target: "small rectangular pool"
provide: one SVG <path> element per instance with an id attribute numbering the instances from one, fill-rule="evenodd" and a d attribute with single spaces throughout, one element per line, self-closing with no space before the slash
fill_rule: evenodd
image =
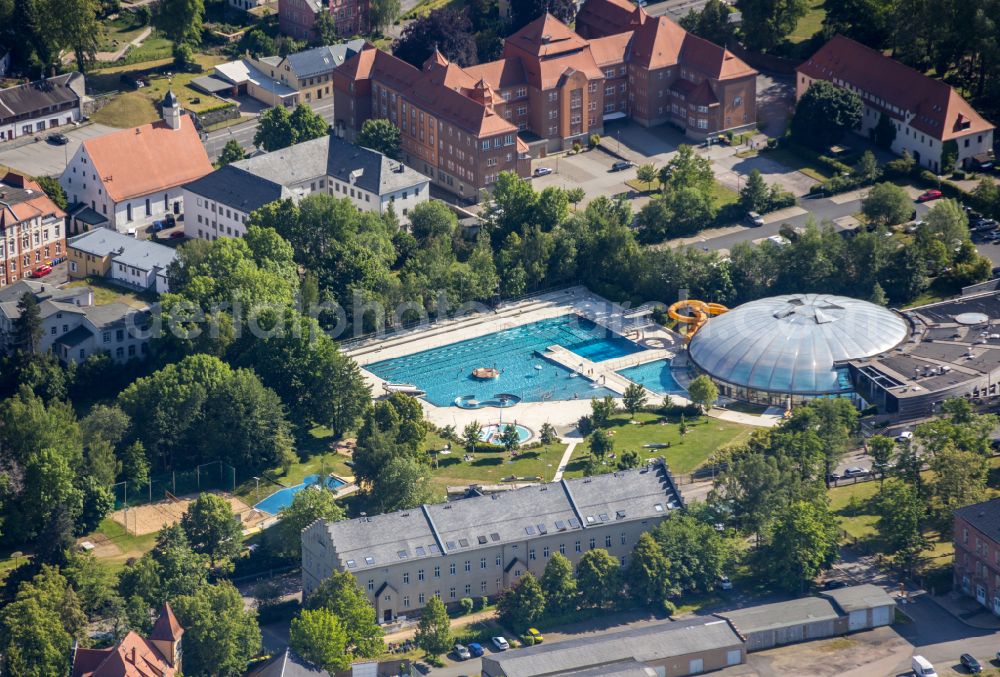
<path id="1" fill-rule="evenodd" d="M 305 477 L 302 483 L 294 486 L 281 489 L 273 493 L 253 506 L 255 508 L 271 514 L 276 515 L 284 508 L 289 506 L 292 502 L 295 494 L 310 486 L 317 484 L 319 476 L 314 474 Z M 325 484 L 330 489 L 335 490 L 345 485 L 344 481 L 328 476 Z"/>
<path id="2" fill-rule="evenodd" d="M 541 353 L 553 345 L 559 345 L 588 360 L 599 362 L 639 352 L 643 347 L 593 322 L 575 315 L 566 315 L 528 324 L 412 354 L 368 364 L 365 369 L 388 382 L 413 384 L 425 391 L 427 401 L 438 406 L 452 406 L 458 397 L 468 397 L 483 401 L 492 399 L 499 393 L 513 394 L 525 402 L 597 398 L 615 394 L 542 357 Z M 499 378 L 484 380 L 473 378 L 472 370 L 479 367 L 494 367 L 500 371 Z"/>
<path id="3" fill-rule="evenodd" d="M 682 395 L 687 392 L 677 383 L 672 374 L 670 360 L 664 359 L 628 368 L 615 372 L 629 380 L 642 386 L 655 393 L 663 395 L 670 394 L 677 394 Z"/>

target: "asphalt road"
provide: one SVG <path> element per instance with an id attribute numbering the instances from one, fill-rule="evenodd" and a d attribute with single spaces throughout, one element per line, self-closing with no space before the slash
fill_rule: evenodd
<path id="1" fill-rule="evenodd" d="M 227 142 L 231 139 L 235 139 L 247 152 L 253 150 L 253 140 L 258 124 L 257 118 L 242 123 L 203 134 L 203 140 L 208 156 L 212 161 L 216 160 Z M 313 110 L 321 116 L 328 124 L 332 124 L 334 119 L 333 108 L 333 102 L 320 106 L 313 106 Z"/>
<path id="2" fill-rule="evenodd" d="M 707 0 L 667 0 L 662 2 L 646 4 L 645 8 L 646 12 L 652 16 L 660 16 L 667 15 L 672 19 L 676 21 L 685 16 L 692 10 L 701 12 Z"/>

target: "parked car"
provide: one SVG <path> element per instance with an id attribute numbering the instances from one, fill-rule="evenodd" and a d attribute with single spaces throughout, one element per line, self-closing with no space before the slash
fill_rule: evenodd
<path id="1" fill-rule="evenodd" d="M 841 588 L 846 587 L 846 583 L 841 580 L 828 580 L 824 582 L 823 587 L 824 590 L 832 590 Z"/>
<path id="2" fill-rule="evenodd" d="M 867 475 L 869 472 L 868 470 L 860 467 L 849 467 L 844 470 L 843 476 L 844 478 L 859 477 Z"/>
<path id="3" fill-rule="evenodd" d="M 175 216 L 171 213 L 167 213 L 162 220 L 166 223 L 167 227 L 172 227 L 176 225 Z"/>
<path id="4" fill-rule="evenodd" d="M 542 643 L 544 640 L 544 636 L 535 628 L 529 628 L 526 634 L 531 637 L 532 637 L 535 643 Z"/>
<path id="5" fill-rule="evenodd" d="M 911 660 L 911 669 L 916 677 L 937 677 L 937 674 L 932 664 L 925 657 L 918 655 L 914 655 Z"/>
<path id="6" fill-rule="evenodd" d="M 548 175 L 554 171 L 548 167 L 537 167 L 534 171 L 534 176 L 538 177 Z"/>
<path id="7" fill-rule="evenodd" d="M 185 237 L 185 233 L 182 231 L 174 231 L 168 236 L 172 239 L 176 239 L 183 238 Z"/>
<path id="8" fill-rule="evenodd" d="M 719 579 L 719 587 L 721 590 L 728 591 L 733 589 L 732 581 L 728 577 L 723 575 Z"/>
<path id="9" fill-rule="evenodd" d="M 457 658 L 462 661 L 470 659 L 472 657 L 469 648 L 457 642 L 454 646 L 454 653 Z"/>
<path id="10" fill-rule="evenodd" d="M 634 166 L 635 166 L 633 162 L 622 160 L 613 163 L 611 170 L 616 172 L 626 170 Z"/>
<path id="11" fill-rule="evenodd" d="M 504 651 L 509 650 L 510 646 L 506 639 L 502 636 L 497 636 L 492 638 L 492 642 L 495 648 L 499 651 Z"/>
<path id="12" fill-rule="evenodd" d="M 921 194 L 916 200 L 919 203 L 930 201 L 942 198 L 943 196 L 942 192 L 937 189 L 930 189 Z"/>
<path id="13" fill-rule="evenodd" d="M 34 278 L 40 278 L 46 276 L 52 272 L 52 267 L 48 265 L 43 264 L 34 270 L 30 275 Z"/>
<path id="14" fill-rule="evenodd" d="M 979 673 L 984 670 L 978 660 L 970 654 L 965 653 L 960 656 L 960 663 L 971 673 Z"/>
<path id="15" fill-rule="evenodd" d="M 903 431 L 896 437 L 896 441 L 902 443 L 907 443 L 911 441 L 913 437 L 913 431 Z"/>
<path id="16" fill-rule="evenodd" d="M 65 134 L 59 133 L 49 134 L 46 138 L 47 142 L 54 145 L 65 145 L 69 143 L 69 138 Z"/>
<path id="17" fill-rule="evenodd" d="M 751 211 L 747 213 L 746 218 L 750 225 L 754 227 L 760 227 L 764 225 L 764 221 L 762 217 L 759 213 Z"/>
<path id="18" fill-rule="evenodd" d="M 841 479 L 841 476 L 836 473 L 829 473 L 826 478 L 828 483 L 835 483 Z"/>
<path id="19" fill-rule="evenodd" d="M 473 642 L 468 645 L 468 649 L 472 657 L 479 657 L 483 656 L 485 652 L 483 648 L 478 642 Z"/>
<path id="20" fill-rule="evenodd" d="M 149 226 L 148 231 L 153 233 L 157 233 L 167 228 L 167 224 L 161 220 L 156 220 Z"/>

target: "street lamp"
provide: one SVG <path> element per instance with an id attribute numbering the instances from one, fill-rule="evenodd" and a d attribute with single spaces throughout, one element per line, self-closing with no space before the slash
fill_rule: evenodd
<path id="1" fill-rule="evenodd" d="M 253 479 L 254 479 L 256 483 L 255 494 L 255 502 L 259 502 L 259 480 L 260 478 L 255 476 Z"/>

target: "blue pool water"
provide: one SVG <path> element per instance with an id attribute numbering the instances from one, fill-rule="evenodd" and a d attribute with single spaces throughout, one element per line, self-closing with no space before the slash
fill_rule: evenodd
<path id="1" fill-rule="evenodd" d="M 643 386 L 653 392 L 660 394 L 684 394 L 685 390 L 679 385 L 672 375 L 669 360 L 659 360 L 617 371 L 619 374 L 633 382 Z"/>
<path id="2" fill-rule="evenodd" d="M 437 406 L 452 406 L 457 397 L 470 396 L 480 401 L 490 400 L 500 393 L 510 393 L 525 401 L 587 399 L 615 394 L 602 387 L 594 387 L 586 378 L 570 376 L 570 371 L 543 358 L 538 354 L 555 343 L 596 363 L 643 350 L 640 346 L 592 322 L 573 315 L 566 315 L 513 328 L 417 353 L 367 365 L 366 370 L 387 381 L 414 384 L 427 393 L 426 400 Z M 474 379 L 470 373 L 477 367 L 495 367 L 502 372 L 499 378 L 488 380 Z"/>
<path id="3" fill-rule="evenodd" d="M 510 423 L 504 423 L 502 424 L 491 424 L 483 427 L 480 437 L 482 441 L 501 445 L 500 436 Z M 520 443 L 524 443 L 532 436 L 532 432 L 527 428 L 521 425 L 515 425 L 515 430 L 517 431 Z"/>
<path id="4" fill-rule="evenodd" d="M 256 504 L 254 507 L 265 512 L 276 515 L 284 508 L 290 505 L 295 494 L 304 489 L 317 483 L 319 475 L 308 475 L 301 484 L 279 490 L 275 492 Z M 328 476 L 326 479 L 326 486 L 331 489 L 335 490 L 345 484 L 343 481 Z"/>

